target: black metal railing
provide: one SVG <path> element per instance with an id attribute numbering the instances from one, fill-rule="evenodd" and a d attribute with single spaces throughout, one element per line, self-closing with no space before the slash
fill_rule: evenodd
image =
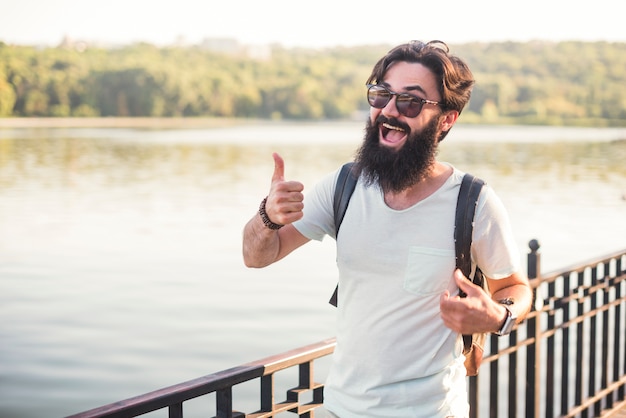
<path id="1" fill-rule="evenodd" d="M 539 244 L 533 240 L 530 244 L 528 271 L 535 294 L 535 306 L 525 321 L 507 338 L 491 337 L 485 364 L 477 377 L 470 378 L 470 402 L 472 406 L 472 417 L 599 417 L 604 411 L 624 402 L 626 385 L 626 250 L 621 251 L 550 273 L 537 275 L 540 270 Z M 489 393 L 488 399 L 483 399 L 480 394 Z"/>
<path id="2" fill-rule="evenodd" d="M 611 254 L 554 272 L 539 275 L 540 267 L 539 244 L 534 240 L 529 243 L 528 272 L 535 294 L 535 305 L 525 322 L 521 324 L 507 337 L 490 337 L 485 350 L 486 354 L 478 376 L 469 378 L 469 398 L 472 417 L 547 417 L 600 417 L 602 413 L 626 402 L 626 250 Z M 318 343 L 139 396 L 73 415 L 72 418 L 105 417 L 132 417 L 167 408 L 170 418 L 183 418 L 183 403 L 199 397 L 213 396 L 216 404 L 203 417 L 214 413 L 217 418 L 256 418 L 273 417 L 288 411 L 303 417 L 312 417 L 323 401 L 323 384 L 314 382 L 314 364 L 334 352 L 335 340 L 329 339 Z M 258 379 L 259 409 L 251 414 L 233 410 L 233 387 Z M 278 402 L 275 378 L 279 371 L 297 367 L 297 377 Z"/>

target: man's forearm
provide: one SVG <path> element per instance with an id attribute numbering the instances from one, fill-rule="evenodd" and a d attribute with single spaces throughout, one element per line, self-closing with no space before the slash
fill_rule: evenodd
<path id="1" fill-rule="evenodd" d="M 508 299 L 513 299 L 513 305 L 508 306 L 518 318 L 517 323 L 521 322 L 529 312 L 532 306 L 533 295 L 531 288 L 522 284 L 518 284 L 499 290 L 492 295 L 492 298 L 497 301 Z"/>
<path id="2" fill-rule="evenodd" d="M 247 267 L 264 267 L 269 265 L 276 261 L 280 247 L 280 242 L 277 230 L 272 230 L 266 227 L 257 213 L 244 227 L 243 240 L 243 254 L 244 262 Z"/>

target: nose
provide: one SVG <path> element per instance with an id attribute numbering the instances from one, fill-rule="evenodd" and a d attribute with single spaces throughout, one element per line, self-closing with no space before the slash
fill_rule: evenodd
<path id="1" fill-rule="evenodd" d="M 397 108 L 397 96 L 396 94 L 392 94 L 390 99 L 388 103 L 381 109 L 381 113 L 386 116 L 398 117 L 400 114 Z"/>

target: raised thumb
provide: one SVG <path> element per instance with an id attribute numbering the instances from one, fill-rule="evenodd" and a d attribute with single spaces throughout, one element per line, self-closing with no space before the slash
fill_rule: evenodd
<path id="1" fill-rule="evenodd" d="M 276 153 L 273 153 L 273 157 L 275 165 L 274 170 L 274 172 L 272 178 L 272 183 L 279 181 L 284 181 L 284 161 L 280 155 Z"/>

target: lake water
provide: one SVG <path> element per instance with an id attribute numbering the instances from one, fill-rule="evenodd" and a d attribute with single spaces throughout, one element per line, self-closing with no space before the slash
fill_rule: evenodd
<path id="1" fill-rule="evenodd" d="M 185 381 L 325 339 L 334 335 L 332 307 L 326 303 L 336 283 L 333 240 L 311 243 L 278 264 L 260 270 L 244 268 L 241 258 L 241 230 L 267 193 L 273 168 L 272 152 L 277 151 L 286 159 L 286 177 L 302 181 L 307 186 L 352 157 L 364 130 L 361 122 L 267 123 L 208 129 L 0 129 L 0 418 L 60 417 Z M 544 272 L 626 248 L 626 129 L 585 129 L 533 127 L 483 127 L 459 125 L 441 145 L 440 158 L 485 179 L 501 197 L 510 213 L 523 260 L 529 239 L 541 241 Z"/>

